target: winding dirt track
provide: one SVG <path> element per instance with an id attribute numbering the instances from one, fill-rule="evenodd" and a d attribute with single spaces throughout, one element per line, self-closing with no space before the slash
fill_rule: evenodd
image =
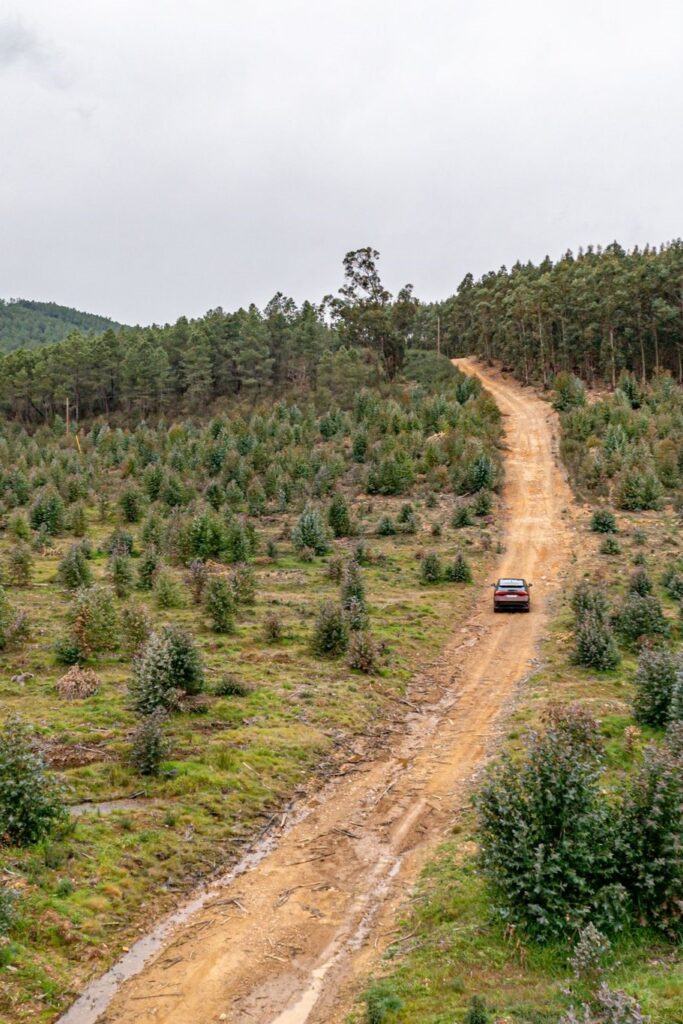
<path id="1" fill-rule="evenodd" d="M 407 732 L 398 745 L 369 762 L 348 765 L 348 773 L 329 782 L 284 829 L 273 849 L 256 865 L 221 890 L 170 935 L 163 949 L 137 976 L 122 986 L 100 1019 L 110 1024 L 201 1024 L 221 1020 L 234 1024 L 327 1024 L 345 1019 L 359 979 L 371 968 L 406 893 L 467 798 L 469 781 L 483 760 L 518 683 L 527 675 L 547 617 L 547 600 L 565 572 L 569 557 L 571 496 L 556 460 L 555 420 L 548 406 L 518 385 L 468 359 L 456 361 L 462 370 L 479 376 L 502 410 L 506 429 L 505 548 L 496 571 L 502 576 L 522 574 L 535 582 L 531 615 L 493 616 L 489 589 L 483 590 L 467 625 L 451 638 L 437 664 L 415 681 L 415 695 L 438 692 L 438 703 L 418 705 L 407 717 Z M 66 1015 L 75 1022 L 92 1018 Z"/>

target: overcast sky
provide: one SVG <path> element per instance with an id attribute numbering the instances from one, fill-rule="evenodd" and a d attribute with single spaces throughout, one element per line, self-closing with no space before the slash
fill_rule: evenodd
<path id="1" fill-rule="evenodd" d="M 318 299 L 341 285 L 341 260 L 347 250 L 369 244 L 380 250 L 383 277 L 393 291 L 409 280 L 423 299 L 446 297 L 464 276 L 592 243 L 656 243 L 683 235 L 683 5 L 677 0 L 461 0 L 248 0 L 5 0 L 0 10 L 0 296 L 48 299 L 132 323 L 165 322 L 213 308 L 265 303 L 278 289 L 298 299 Z"/>

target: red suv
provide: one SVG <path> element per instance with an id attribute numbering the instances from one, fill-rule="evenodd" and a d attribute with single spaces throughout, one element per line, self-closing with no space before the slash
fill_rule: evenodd
<path id="1" fill-rule="evenodd" d="M 518 610 L 526 612 L 530 612 L 530 590 L 532 584 L 520 578 L 501 578 L 494 584 L 493 605 L 494 612 L 506 610 Z"/>

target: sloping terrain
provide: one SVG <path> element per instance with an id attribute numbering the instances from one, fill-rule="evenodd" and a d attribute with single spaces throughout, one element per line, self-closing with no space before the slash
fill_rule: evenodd
<path id="1" fill-rule="evenodd" d="M 7 352 L 22 348 L 34 348 L 63 340 L 73 331 L 91 332 L 100 334 L 109 328 L 116 328 L 121 326 L 108 318 L 87 313 L 51 302 L 47 303 L 21 299 L 16 299 L 9 302 L 0 300 L 0 352 Z"/>
<path id="2" fill-rule="evenodd" d="M 505 540 L 496 573 L 524 575 L 535 582 L 533 613 L 527 616 L 493 616 L 489 591 L 482 593 L 466 626 L 450 639 L 439 661 L 414 680 L 404 736 L 390 752 L 363 763 L 350 750 L 348 764 L 318 795 L 283 821 L 281 838 L 261 860 L 216 890 L 213 896 L 172 931 L 161 952 L 116 994 L 101 1019 L 112 1022 L 256 1021 L 260 1024 L 296 1024 L 343 1019 L 355 977 L 373 961 L 379 936 L 391 927 L 394 911 L 437 843 L 443 838 L 495 733 L 518 681 L 528 673 L 547 618 L 549 601 L 569 559 L 571 496 L 557 463 L 553 416 L 546 405 L 516 385 L 461 359 L 459 368 L 479 375 L 501 408 L 506 426 Z M 113 976 L 87 990 L 62 1021 L 79 1024 L 98 1019 Z"/>

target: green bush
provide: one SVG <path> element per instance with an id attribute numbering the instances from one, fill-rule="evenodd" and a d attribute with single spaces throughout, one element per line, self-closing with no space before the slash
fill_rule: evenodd
<path id="1" fill-rule="evenodd" d="M 282 621 L 279 615 L 274 611 L 268 611 L 264 617 L 263 624 L 263 637 L 266 642 L 274 644 L 279 642 L 283 639 L 284 631 Z"/>
<path id="2" fill-rule="evenodd" d="M 128 684 L 132 708 L 140 714 L 149 715 L 158 709 L 173 710 L 178 706 L 179 696 L 183 693 L 193 695 L 201 692 L 204 685 L 204 669 L 198 649 L 189 634 L 178 627 L 168 626 L 151 634 L 133 664 L 133 675 Z"/>
<path id="3" fill-rule="evenodd" d="M 64 523 L 64 504 L 58 493 L 52 488 L 47 487 L 38 494 L 29 511 L 29 522 L 32 529 L 43 532 L 49 536 L 54 536 L 62 531 Z"/>
<path id="4" fill-rule="evenodd" d="M 376 531 L 379 536 L 394 536 L 397 532 L 397 528 L 391 516 L 387 515 L 383 515 L 378 522 Z"/>
<path id="5" fill-rule="evenodd" d="M 634 714 L 637 720 L 644 724 L 663 727 L 669 722 L 671 715 L 671 704 L 677 680 L 677 673 L 681 668 L 681 660 L 675 658 L 667 648 L 644 648 L 640 655 L 635 679 L 636 693 L 634 704 Z"/>
<path id="6" fill-rule="evenodd" d="M 456 529 L 474 526 L 474 520 L 470 506 L 466 505 L 456 507 L 451 519 L 451 526 Z"/>
<path id="7" fill-rule="evenodd" d="M 335 538 L 347 537 L 351 535 L 352 531 L 351 521 L 348 503 L 343 495 L 338 491 L 333 497 L 328 512 L 328 522 L 333 534 Z"/>
<path id="8" fill-rule="evenodd" d="M 327 533 L 319 510 L 311 506 L 307 506 L 302 513 L 292 533 L 292 541 L 296 550 L 300 552 L 305 548 L 309 548 L 317 555 L 325 555 L 329 549 Z"/>
<path id="9" fill-rule="evenodd" d="M 633 572 L 630 578 L 628 586 L 629 592 L 637 594 L 644 597 L 652 592 L 652 583 L 644 568 L 640 567 Z"/>
<path id="10" fill-rule="evenodd" d="M 472 583 L 472 572 L 469 564 L 462 552 L 458 552 L 453 561 L 446 570 L 446 579 L 450 582 Z"/>
<path id="11" fill-rule="evenodd" d="M 236 605 L 251 605 L 255 603 L 256 589 L 256 579 L 253 571 L 248 565 L 242 564 L 236 566 L 232 571 L 230 575 L 230 585 Z"/>
<path id="12" fill-rule="evenodd" d="M 661 486 L 653 471 L 642 471 L 636 468 L 631 468 L 624 471 L 618 482 L 616 492 L 616 500 L 619 508 L 630 511 L 654 509 L 658 507 L 661 493 Z"/>
<path id="13" fill-rule="evenodd" d="M 410 457 L 404 451 L 398 451 L 395 456 L 389 456 L 374 464 L 369 469 L 366 486 L 368 494 L 399 495 L 407 493 L 414 482 L 415 476 L 414 466 Z"/>
<path id="14" fill-rule="evenodd" d="M 475 995 L 472 998 L 466 1014 L 462 1024 L 489 1024 L 490 1018 L 484 1000 L 480 997 Z"/>
<path id="15" fill-rule="evenodd" d="M 365 586 L 363 580 L 361 570 L 357 562 L 352 560 L 347 565 L 342 576 L 341 587 L 341 604 L 343 609 L 347 610 L 351 607 L 351 603 L 354 599 L 362 609 L 366 610 Z"/>
<path id="16" fill-rule="evenodd" d="M 145 606 L 137 603 L 129 603 L 121 610 L 121 629 L 122 643 L 125 650 L 129 655 L 135 655 L 146 641 L 152 630 L 151 618 Z"/>
<path id="17" fill-rule="evenodd" d="M 131 533 L 127 530 L 118 528 L 110 535 L 103 549 L 111 556 L 129 556 L 133 553 L 134 545 L 134 539 Z"/>
<path id="18" fill-rule="evenodd" d="M 584 383 L 574 375 L 566 371 L 562 371 L 556 375 L 553 384 L 555 395 L 552 406 L 559 412 L 586 405 L 586 391 Z"/>
<path id="19" fill-rule="evenodd" d="M 366 1004 L 366 1018 L 367 1024 L 384 1024 L 388 1014 L 398 1011 L 403 1008 L 403 1003 L 397 995 L 388 987 L 388 983 L 385 982 L 370 989 L 365 996 Z"/>
<path id="20" fill-rule="evenodd" d="M 318 612 L 311 643 L 313 653 L 321 657 L 339 657 L 345 653 L 349 644 L 349 631 L 343 610 L 340 605 L 328 601 L 321 605 Z"/>
<path id="21" fill-rule="evenodd" d="M 681 837 L 683 833 L 683 762 L 667 745 L 658 748 L 653 746 L 646 751 L 643 764 L 629 788 L 620 817 L 617 844 L 619 876 L 634 900 L 637 918 L 674 935 L 683 936 L 683 919 L 680 912 L 683 901 L 683 872 L 681 868 Z"/>
<path id="22" fill-rule="evenodd" d="M 615 628 L 627 645 L 634 646 L 649 638 L 653 639 L 667 637 L 670 631 L 669 624 L 664 616 L 660 603 L 654 595 L 647 595 L 643 597 L 636 593 L 628 593 L 618 613 L 614 619 Z"/>
<path id="23" fill-rule="evenodd" d="M 205 598 L 205 607 L 212 622 L 213 630 L 218 633 L 230 633 L 234 631 L 235 599 L 229 580 L 223 577 L 218 576 L 211 578 L 206 587 Z"/>
<path id="24" fill-rule="evenodd" d="M 577 664 L 600 671 L 607 671 L 616 667 L 620 660 L 619 652 L 613 638 L 611 628 L 607 620 L 602 616 L 593 611 L 586 611 L 577 621 L 575 632 L 575 638 L 574 659 Z"/>
<path id="25" fill-rule="evenodd" d="M 18 893 L 3 883 L 0 883 L 0 937 L 6 936 L 18 919 L 18 913 L 17 908 L 19 900 Z"/>
<path id="26" fill-rule="evenodd" d="M 20 543 L 9 549 L 7 563 L 7 574 L 8 580 L 13 586 L 22 587 L 26 586 L 30 584 L 33 565 L 33 556 L 30 547 L 25 543 Z"/>
<path id="27" fill-rule="evenodd" d="M 170 744 L 164 732 L 165 713 L 158 709 L 143 718 L 133 734 L 130 755 L 130 762 L 139 775 L 155 777 L 159 775 L 162 762 L 170 755 Z"/>
<path id="28" fill-rule="evenodd" d="M 65 820 L 65 813 L 60 789 L 46 770 L 42 759 L 33 747 L 28 729 L 18 717 L 10 716 L 0 728 L 0 844 L 4 836 L 10 843 L 22 846 L 32 844 L 50 833 L 56 825 Z"/>
<path id="29" fill-rule="evenodd" d="M 154 585 L 154 592 L 158 608 L 164 610 L 168 610 L 180 608 L 184 606 L 185 602 L 179 582 L 169 570 L 163 569 L 157 573 Z"/>
<path id="30" fill-rule="evenodd" d="M 607 536 L 602 542 L 599 549 L 601 554 L 610 555 L 616 555 L 620 554 L 622 550 L 621 546 L 616 538 L 612 536 Z"/>
<path id="31" fill-rule="evenodd" d="M 83 660 L 95 654 L 115 649 L 118 643 L 118 618 L 114 604 L 112 591 L 108 586 L 98 585 L 91 588 L 81 590 L 75 595 L 74 600 L 68 612 L 68 620 L 70 628 L 70 634 L 79 652 L 79 660 Z"/>
<path id="32" fill-rule="evenodd" d="M 149 591 L 154 589 L 155 582 L 160 569 L 160 559 L 156 552 L 150 549 L 143 552 L 138 563 L 138 589 L 145 591 Z"/>
<path id="33" fill-rule="evenodd" d="M 132 524 L 137 523 L 141 520 L 144 504 L 144 498 L 142 493 L 138 487 L 131 484 L 124 488 L 119 499 L 119 505 L 125 522 Z"/>
<path id="34" fill-rule="evenodd" d="M 627 894 L 615 882 L 613 858 L 614 830 L 611 810 L 601 795 L 599 780 L 600 758 L 598 751 L 597 728 L 584 711 L 570 707 L 556 710 L 547 722 L 545 731 L 530 734 L 521 761 L 505 756 L 491 768 L 476 800 L 480 823 L 483 866 L 496 891 L 505 918 L 523 925 L 531 935 L 544 940 L 564 935 L 591 921 L 610 930 L 624 922 Z"/>
<path id="35" fill-rule="evenodd" d="M 66 589 L 75 590 L 84 587 L 89 587 L 92 583 L 92 573 L 88 564 L 82 544 L 76 544 L 71 546 L 58 565 L 58 580 Z"/>
<path id="36" fill-rule="evenodd" d="M 110 558 L 108 568 L 108 576 L 117 598 L 124 599 L 131 593 L 135 581 L 135 577 L 132 564 L 132 560 L 127 556 L 123 555 L 117 555 Z"/>
<path id="37" fill-rule="evenodd" d="M 377 645 L 369 633 L 363 629 L 352 631 L 350 638 L 348 653 L 348 663 L 350 668 L 366 674 L 374 674 L 378 669 L 379 650 Z"/>
<path id="38" fill-rule="evenodd" d="M 420 571 L 420 579 L 422 584 L 427 585 L 438 583 L 443 579 L 443 569 L 438 555 L 432 552 L 425 555 L 421 562 Z"/>
<path id="39" fill-rule="evenodd" d="M 477 494 L 472 507 L 476 516 L 481 517 L 490 515 L 492 511 L 492 499 L 491 495 L 488 491 L 484 490 Z"/>
<path id="40" fill-rule="evenodd" d="M 572 594 L 571 605 L 575 615 L 579 620 L 585 613 L 593 613 L 602 618 L 606 618 L 609 611 L 609 605 L 604 588 L 587 580 L 581 580 Z"/>
<path id="41" fill-rule="evenodd" d="M 199 605 L 202 601 L 206 586 L 209 580 L 209 575 L 208 568 L 205 562 L 200 559 L 195 559 L 189 564 L 186 575 L 186 583 L 191 593 L 194 604 Z"/>
<path id="42" fill-rule="evenodd" d="M 604 534 L 613 534 L 619 532 L 614 514 L 609 509 L 598 509 L 593 512 L 591 520 L 591 531 Z"/>

